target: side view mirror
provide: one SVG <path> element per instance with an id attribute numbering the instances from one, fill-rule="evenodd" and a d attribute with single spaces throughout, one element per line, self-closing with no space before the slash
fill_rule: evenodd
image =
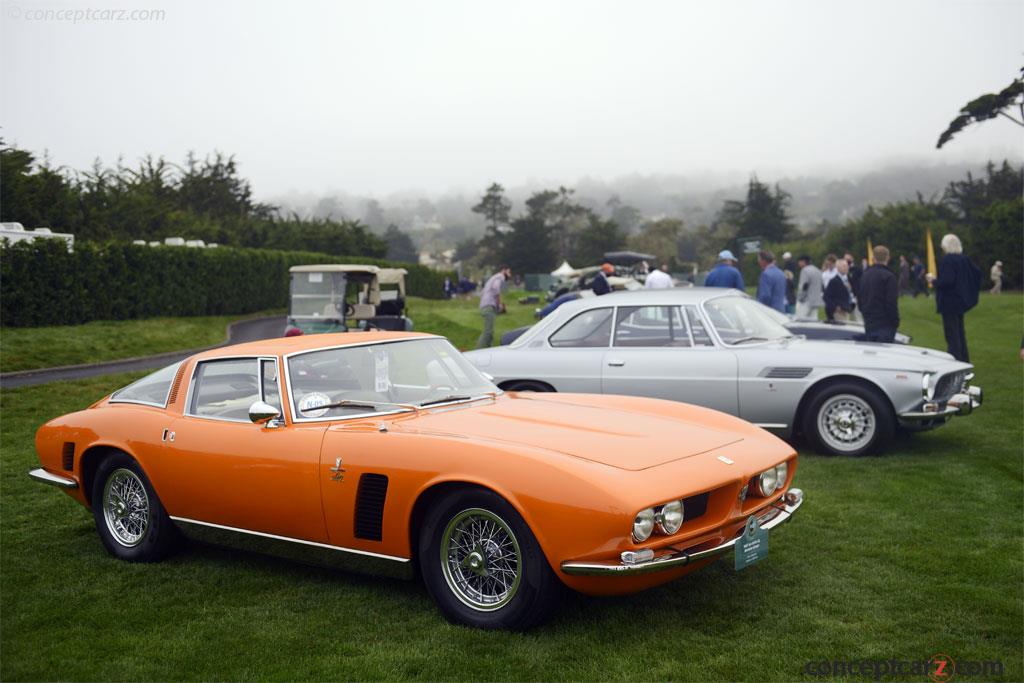
<path id="1" fill-rule="evenodd" d="M 248 412 L 250 421 L 257 424 L 266 424 L 279 418 L 281 413 L 277 408 L 263 401 L 255 401 L 249 408 Z"/>

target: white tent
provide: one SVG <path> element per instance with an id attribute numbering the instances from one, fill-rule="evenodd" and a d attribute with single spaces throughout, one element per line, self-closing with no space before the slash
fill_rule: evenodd
<path id="1" fill-rule="evenodd" d="M 555 270 L 550 273 L 554 277 L 566 277 L 574 273 L 575 269 L 571 267 L 567 261 L 563 261 L 563 263 Z"/>

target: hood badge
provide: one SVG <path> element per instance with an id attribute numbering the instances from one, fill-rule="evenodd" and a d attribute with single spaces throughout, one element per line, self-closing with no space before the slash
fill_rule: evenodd
<path id="1" fill-rule="evenodd" d="M 727 465 L 733 465 L 734 461 L 731 459 L 723 455 L 720 455 L 716 458 Z"/>

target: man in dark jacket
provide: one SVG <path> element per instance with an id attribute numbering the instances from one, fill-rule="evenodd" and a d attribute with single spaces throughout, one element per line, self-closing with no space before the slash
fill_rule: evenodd
<path id="1" fill-rule="evenodd" d="M 947 234 L 942 238 L 941 248 L 945 254 L 937 266 L 938 274 L 936 278 L 932 278 L 936 293 L 937 312 L 941 314 L 948 352 L 958 360 L 964 362 L 970 362 L 968 352 L 963 319 L 965 313 L 977 304 L 981 282 L 981 271 L 962 252 L 962 244 L 955 234 Z"/>
<path id="2" fill-rule="evenodd" d="M 893 343 L 899 323 L 898 300 L 899 290 L 897 277 L 888 267 L 891 252 L 884 246 L 880 245 L 873 248 L 874 264 L 868 267 L 861 276 L 859 286 L 860 295 L 858 301 L 864 320 L 865 331 L 864 340 L 887 343 Z"/>

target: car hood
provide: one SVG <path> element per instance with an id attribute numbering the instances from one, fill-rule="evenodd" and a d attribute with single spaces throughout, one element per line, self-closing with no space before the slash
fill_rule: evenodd
<path id="1" fill-rule="evenodd" d="M 824 341 L 801 339 L 796 339 L 788 342 L 781 342 L 778 347 L 784 349 L 795 358 L 814 358 L 816 365 L 832 366 L 878 368 L 918 371 L 933 371 L 957 362 L 950 354 L 941 351 L 911 345 L 845 341 L 839 340 Z"/>
<path id="2" fill-rule="evenodd" d="M 463 404 L 429 411 L 395 425 L 395 430 L 450 437 L 475 439 L 543 449 L 625 470 L 642 470 L 714 450 L 744 440 L 742 435 L 678 418 L 661 416 L 630 410 L 567 401 L 564 396 L 557 401 L 545 401 L 541 395 L 499 396 L 494 402 Z M 473 411 L 468 420 L 467 411 Z"/>

